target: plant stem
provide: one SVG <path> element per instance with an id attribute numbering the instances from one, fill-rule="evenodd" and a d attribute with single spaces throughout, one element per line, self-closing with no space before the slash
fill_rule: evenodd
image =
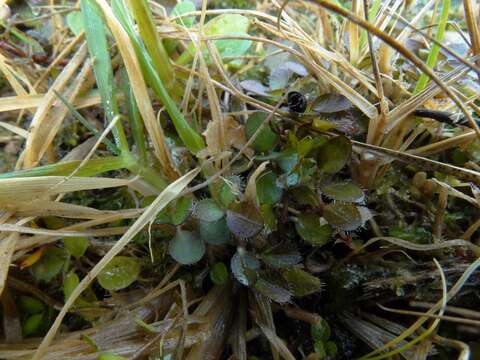
<path id="1" fill-rule="evenodd" d="M 182 90 L 175 78 L 173 69 L 170 63 L 170 59 L 156 30 L 151 11 L 146 0 L 129 0 L 129 5 L 131 10 L 138 25 L 138 29 L 151 58 L 156 71 L 166 88 L 175 100 L 181 99 L 182 94 Z"/>
<path id="2" fill-rule="evenodd" d="M 147 82 L 152 88 L 163 104 L 170 117 L 179 136 L 191 153 L 195 154 L 204 148 L 205 144 L 202 137 L 194 130 L 186 120 L 170 96 L 154 66 L 150 57 L 143 44 L 135 31 L 133 21 L 124 6 L 122 0 L 114 0 L 112 6 L 115 14 L 129 36 L 134 48 L 141 66 L 144 75 Z"/>
<path id="3" fill-rule="evenodd" d="M 133 94 L 133 90 L 131 88 L 127 73 L 125 69 L 122 69 L 121 74 L 121 83 L 123 91 L 126 96 L 127 103 L 128 117 L 130 124 L 130 126 L 133 137 L 141 164 L 146 166 L 148 157 L 147 154 L 147 142 L 144 131 L 145 130 L 144 126 L 143 121 L 139 112 L 138 107 Z"/>

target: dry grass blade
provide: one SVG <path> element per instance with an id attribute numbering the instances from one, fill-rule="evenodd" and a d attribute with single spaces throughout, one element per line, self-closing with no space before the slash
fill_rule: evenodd
<path id="1" fill-rule="evenodd" d="M 12 224 L 0 224 L 0 231 L 7 232 L 13 232 L 29 234 L 42 235 L 62 237 L 69 237 L 92 236 L 107 236 L 116 235 L 124 233 L 127 228 L 125 227 L 115 227 L 85 231 L 73 231 L 53 230 L 37 228 L 23 226 Z"/>
<path id="2" fill-rule="evenodd" d="M 444 315 L 427 314 L 417 311 L 397 309 L 390 308 L 380 304 L 378 305 L 382 310 L 386 311 L 399 314 L 417 316 L 426 316 L 432 318 L 437 318 L 443 320 L 471 325 L 475 326 L 480 327 L 480 320 L 467 319 L 463 318 Z"/>
<path id="3" fill-rule="evenodd" d="M 0 240 L 0 295 L 3 293 L 8 275 L 8 273 L 15 248 L 15 246 L 20 236 L 16 233 L 8 235 L 4 238 Z"/>
<path id="4" fill-rule="evenodd" d="M 476 171 L 448 164 L 422 157 L 408 153 L 364 143 L 352 140 L 354 145 L 385 156 L 391 157 L 402 162 L 416 166 L 422 169 L 425 169 L 437 171 L 454 176 L 460 179 L 473 182 L 480 185 L 480 173 Z"/>
<path id="5" fill-rule="evenodd" d="M 407 100 L 403 102 L 392 110 L 388 115 L 388 122 L 385 131 L 391 131 L 396 126 L 397 126 L 423 104 L 437 95 L 442 91 L 436 84 L 431 84 L 420 92 L 412 96 Z M 458 66 L 440 78 L 448 85 L 452 84 L 470 71 L 462 66 Z"/>
<path id="6" fill-rule="evenodd" d="M 408 249 L 416 251 L 428 251 L 459 246 L 468 248 L 476 254 L 474 255 L 480 256 L 480 247 L 470 242 L 461 239 L 457 239 L 444 241 L 440 243 L 421 245 L 423 244 L 415 244 L 411 242 L 404 240 L 392 237 L 382 237 L 372 238 L 357 250 L 355 252 L 357 253 L 376 242 L 383 240 L 395 245 Z"/>
<path id="7" fill-rule="evenodd" d="M 37 110 L 32 120 L 29 130 L 30 133 L 27 139 L 25 148 L 24 167 L 29 168 L 35 166 L 42 157 L 47 145 L 46 136 L 50 137 L 51 142 L 61 122 L 68 111 L 64 106 L 54 107 L 57 99 L 54 91 L 62 92 L 62 91 L 70 80 L 77 69 L 85 60 L 87 52 L 86 44 L 83 44 L 76 53 L 69 63 L 57 78 L 43 98 L 42 103 Z M 84 66 L 81 76 L 77 77 L 77 81 L 71 86 L 71 91 L 67 97 L 70 102 L 75 98 L 84 79 L 89 70 L 88 66 Z M 53 117 L 54 127 L 44 125 L 49 114 Z M 53 109 L 55 115 L 49 113 Z"/>
<path id="8" fill-rule="evenodd" d="M 33 109 L 38 107 L 42 105 L 45 94 L 34 94 L 36 95 L 14 96 L 8 97 L 4 97 L 0 98 L 0 112 L 14 111 L 17 110 Z M 101 103 L 101 100 L 99 94 L 94 92 L 91 92 L 77 97 L 73 102 L 73 104 L 76 109 L 80 109 L 97 105 Z"/>
<path id="9" fill-rule="evenodd" d="M 114 256 L 118 254 L 131 239 L 151 221 L 153 220 L 156 215 L 181 193 L 184 189 L 199 173 L 201 169 L 194 169 L 171 184 L 159 195 L 145 211 L 115 244 L 108 252 L 93 268 L 74 290 L 55 320 L 55 321 L 35 353 L 33 360 L 38 360 L 42 358 L 47 348 L 54 338 L 61 324 L 64 317 L 77 298 L 82 293 Z"/>
<path id="10" fill-rule="evenodd" d="M 4 205 L 6 209 L 15 213 L 17 217 L 38 216 L 56 216 L 76 219 L 95 219 L 102 215 L 106 215 L 111 212 L 98 210 L 94 208 L 73 204 L 55 201 L 43 200 L 33 200 L 26 202 L 20 202 L 18 201 L 12 204 Z"/>
<path id="11" fill-rule="evenodd" d="M 17 79 L 17 75 L 15 71 L 11 66 L 7 64 L 7 60 L 1 53 L 0 55 L 0 70 L 9 83 L 10 85 L 17 94 L 17 95 L 24 96 L 28 94 L 27 92 Z"/>
<path id="12" fill-rule="evenodd" d="M 22 128 L 19 127 L 3 121 L 0 121 L 0 127 L 2 127 L 7 130 L 22 137 L 23 138 L 27 138 L 28 134 L 28 132 Z"/>
<path id="13" fill-rule="evenodd" d="M 14 206 L 16 202 L 27 201 L 43 198 L 46 196 L 51 195 L 76 191 L 97 189 L 124 186 L 128 185 L 132 182 L 129 180 L 93 177 L 74 177 L 69 179 L 68 182 L 64 182 L 65 177 L 53 176 L 46 177 L 15 178 L 9 179 L 0 179 L 0 204 L 5 205 Z"/>

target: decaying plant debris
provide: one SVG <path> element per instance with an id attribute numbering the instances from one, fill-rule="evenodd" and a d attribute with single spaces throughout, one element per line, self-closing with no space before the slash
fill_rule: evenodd
<path id="1" fill-rule="evenodd" d="M 368 359 L 480 359 L 479 264 L 480 153 L 479 102 L 480 58 L 479 5 L 472 0 L 270 1 L 234 0 L 172 3 L 153 0 L 40 0 L 0 1 L 1 141 L 0 207 L 0 285 L 3 328 L 0 359 Z"/>

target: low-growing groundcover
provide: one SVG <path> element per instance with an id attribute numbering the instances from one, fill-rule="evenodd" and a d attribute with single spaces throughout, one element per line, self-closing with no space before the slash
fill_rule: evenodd
<path id="1" fill-rule="evenodd" d="M 1 207 L 0 274 L 2 333 L 0 359 L 401 359 L 480 359 L 479 230 L 480 187 L 479 92 L 480 21 L 478 4 L 471 0 L 407 1 L 253 1 L 166 2 L 154 0 L 0 1 L 1 145 L 0 203 Z"/>

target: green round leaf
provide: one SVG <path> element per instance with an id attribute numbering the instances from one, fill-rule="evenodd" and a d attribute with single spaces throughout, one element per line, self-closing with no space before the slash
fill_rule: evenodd
<path id="1" fill-rule="evenodd" d="M 320 219 L 321 219 L 318 215 L 305 213 L 299 215 L 295 224 L 296 229 L 298 234 L 306 241 L 315 246 L 321 246 L 330 240 L 332 232 L 330 225 L 326 224 L 321 224 Z"/>
<path id="2" fill-rule="evenodd" d="M 186 265 L 192 264 L 200 261 L 205 253 L 205 245 L 203 241 L 200 237 L 195 234 L 191 232 L 179 229 L 173 239 L 171 239 L 169 247 L 169 252 L 172 257 L 176 261 L 181 264 Z"/>
<path id="3" fill-rule="evenodd" d="M 312 189 L 306 186 L 301 186 L 292 189 L 291 193 L 295 201 L 300 205 L 308 205 L 313 207 L 317 207 L 319 205 L 319 201 L 318 196 Z"/>
<path id="4" fill-rule="evenodd" d="M 299 161 L 299 155 L 296 151 L 292 150 L 287 150 L 283 152 L 282 152 L 278 158 L 277 157 L 277 162 L 279 166 L 284 172 L 289 173 L 296 167 Z"/>
<path id="5" fill-rule="evenodd" d="M 260 152 L 265 152 L 273 150 L 273 149 L 277 143 L 279 138 L 277 134 L 273 132 L 269 125 L 267 125 L 261 130 L 259 134 L 253 142 L 251 146 L 255 151 Z M 246 134 L 248 139 L 250 139 L 268 116 L 268 114 L 264 112 L 256 112 L 248 118 L 245 128 Z"/>
<path id="6" fill-rule="evenodd" d="M 338 349 L 336 344 L 332 341 L 328 341 L 325 345 L 325 350 L 328 356 L 334 358 L 338 352 Z"/>
<path id="7" fill-rule="evenodd" d="M 311 326 L 311 336 L 314 341 L 320 341 L 325 342 L 330 338 L 331 334 L 331 330 L 329 325 L 327 321 L 323 319 L 317 323 Z"/>
<path id="8" fill-rule="evenodd" d="M 299 297 L 304 296 L 320 291 L 322 285 L 320 279 L 319 279 L 300 269 L 296 267 L 293 267 L 283 272 L 283 276 L 289 285 L 289 289 L 293 292 L 294 295 Z"/>
<path id="9" fill-rule="evenodd" d="M 37 299 L 29 296 L 25 296 L 21 295 L 19 299 L 19 303 L 20 307 L 25 313 L 32 314 L 36 314 L 40 313 L 44 311 L 45 307 L 43 303 Z"/>
<path id="10" fill-rule="evenodd" d="M 282 199 L 283 189 L 277 185 L 277 177 L 272 171 L 268 171 L 263 173 L 257 178 L 256 183 L 257 196 L 260 204 L 267 204 L 272 205 L 277 203 Z"/>
<path id="11" fill-rule="evenodd" d="M 225 244 L 229 242 L 231 233 L 229 229 L 225 218 L 222 218 L 214 222 L 199 221 L 199 230 L 201 238 L 206 242 L 212 245 L 221 245 Z"/>
<path id="12" fill-rule="evenodd" d="M 321 359 L 325 358 L 327 355 L 324 344 L 322 341 L 315 341 L 314 346 L 315 353 L 319 355 Z"/>
<path id="13" fill-rule="evenodd" d="M 64 239 L 64 243 L 65 247 L 69 253 L 71 255 L 77 259 L 78 259 L 84 255 L 89 245 L 89 242 L 87 237 L 69 237 Z"/>
<path id="14" fill-rule="evenodd" d="M 253 256 L 246 253 L 241 255 L 238 251 L 234 255 L 231 260 L 231 269 L 233 274 L 238 281 L 243 285 L 248 286 L 253 283 L 254 283 L 257 277 L 258 270 L 260 269 L 260 262 Z"/>
<path id="15" fill-rule="evenodd" d="M 174 17 L 185 14 L 186 13 L 193 12 L 197 9 L 196 8 L 194 3 L 190 1 L 183 1 L 176 4 L 171 13 L 171 16 Z M 187 17 L 183 17 L 175 21 L 179 24 L 183 25 L 187 27 L 191 27 L 194 23 L 195 21 L 195 17 L 193 16 L 189 16 Z"/>
<path id="16" fill-rule="evenodd" d="M 171 215 L 171 220 L 173 225 L 179 225 L 183 223 L 187 220 L 190 215 L 192 211 L 192 207 L 193 199 L 190 197 L 181 197 L 176 203 L 175 208 Z"/>
<path id="17" fill-rule="evenodd" d="M 137 278 L 140 273 L 140 265 L 135 257 L 117 256 L 112 259 L 100 273 L 98 276 L 98 282 L 103 288 L 112 291 L 122 290 L 132 284 Z"/>
<path id="18" fill-rule="evenodd" d="M 362 189 L 353 183 L 349 182 L 342 183 L 335 183 L 326 185 L 321 188 L 322 192 L 329 198 L 333 200 L 348 202 L 362 203 L 365 199 L 365 195 Z"/>
<path id="19" fill-rule="evenodd" d="M 65 276 L 63 283 L 63 289 L 65 301 L 68 299 L 78 285 L 80 281 L 78 276 L 73 272 L 72 272 Z"/>
<path id="20" fill-rule="evenodd" d="M 351 143 L 345 136 L 338 136 L 330 140 L 319 149 L 318 159 L 318 165 L 320 170 L 326 173 L 330 174 L 334 174 L 340 171 L 346 164 L 350 157 L 352 148 Z"/>
<path id="21" fill-rule="evenodd" d="M 214 265 L 210 271 L 210 278 L 214 284 L 218 285 L 222 285 L 226 283 L 228 279 L 228 270 L 226 266 L 223 262 L 219 262 Z"/>
<path id="22" fill-rule="evenodd" d="M 61 271 L 67 256 L 65 250 L 57 247 L 49 247 L 45 252 L 39 261 L 32 265 L 31 270 L 32 274 L 36 280 L 41 280 L 47 282 L 51 280 Z"/>
<path id="23" fill-rule="evenodd" d="M 224 212 L 217 204 L 213 199 L 204 199 L 199 201 L 195 208 L 195 212 L 194 210 L 195 217 L 202 221 L 209 222 L 214 222 L 220 220 L 224 216 Z"/>
<path id="24" fill-rule="evenodd" d="M 349 203 L 332 203 L 327 205 L 324 209 L 323 215 L 329 224 L 335 228 L 345 231 L 352 231 L 358 228 L 364 224 L 362 214 L 357 206 L 353 204 Z"/>
<path id="25" fill-rule="evenodd" d="M 242 192 L 243 185 L 242 180 L 240 176 L 233 175 L 223 178 L 221 178 L 218 193 L 218 197 L 220 202 L 224 207 L 228 207 Z"/>
<path id="26" fill-rule="evenodd" d="M 29 336 L 38 334 L 43 327 L 43 324 L 45 320 L 45 314 L 46 313 L 42 312 L 37 314 L 31 315 L 24 320 L 22 327 L 22 332 L 24 336 Z"/>
<path id="27" fill-rule="evenodd" d="M 247 35 L 247 31 L 249 26 L 249 20 L 244 16 L 237 14 L 223 14 L 214 18 L 207 23 L 204 28 L 204 33 L 209 36 L 222 35 Z M 227 39 L 223 40 L 214 40 L 213 42 L 222 57 L 237 57 L 243 55 L 250 47 L 252 43 L 250 40 L 244 40 Z"/>

